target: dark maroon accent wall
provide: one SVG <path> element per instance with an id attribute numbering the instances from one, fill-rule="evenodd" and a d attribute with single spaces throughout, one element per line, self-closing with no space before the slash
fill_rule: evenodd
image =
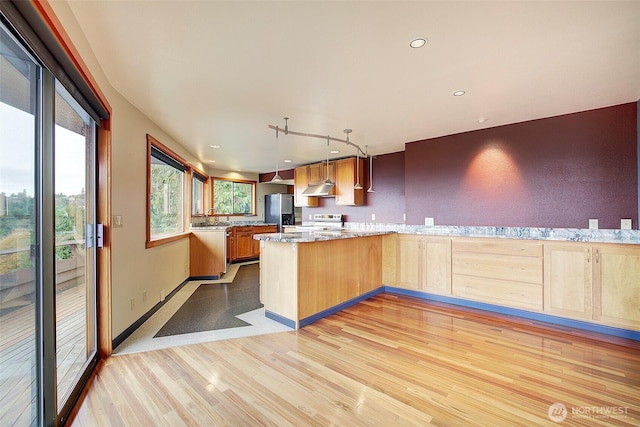
<path id="1" fill-rule="evenodd" d="M 262 183 L 266 182 L 270 182 L 271 180 L 275 175 L 275 171 L 272 172 L 264 173 L 259 174 L 259 180 L 258 182 Z M 294 179 L 294 169 L 287 169 L 289 170 L 284 170 L 278 171 L 278 173 L 281 177 L 283 179 Z"/>
<path id="2" fill-rule="evenodd" d="M 318 207 L 312 208 L 303 208 L 302 219 L 307 222 L 309 214 L 322 213 L 341 213 L 346 215 L 346 222 L 402 223 L 405 205 L 404 185 L 405 163 L 405 152 L 398 152 L 384 155 L 375 156 L 373 163 L 373 184 L 375 192 L 371 193 L 365 193 L 365 206 L 335 206 L 335 198 L 321 198 Z M 363 185 L 366 191 L 369 187 L 369 171 L 368 162 L 365 162 L 364 174 L 365 178 Z M 376 217 L 375 221 L 370 220 L 372 212 Z"/>
<path id="3" fill-rule="evenodd" d="M 616 106 L 425 140 L 406 144 L 405 159 L 405 191 L 407 224 L 424 224 L 424 217 L 434 217 L 436 225 L 459 225 L 588 228 L 588 218 L 599 218 L 599 228 L 620 228 L 620 218 L 631 218 L 635 229 L 638 223 L 638 152 L 637 110 L 639 105 L 635 102 Z"/>

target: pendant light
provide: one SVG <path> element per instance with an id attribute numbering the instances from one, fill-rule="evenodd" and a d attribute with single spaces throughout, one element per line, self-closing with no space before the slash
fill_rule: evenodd
<path id="1" fill-rule="evenodd" d="M 362 185 L 360 184 L 359 169 L 359 147 L 356 146 L 356 177 L 357 181 L 355 185 L 354 184 L 354 189 L 358 190 L 363 189 Z M 345 129 L 344 131 L 347 135 L 346 139 L 346 143 L 349 144 L 349 134 L 353 131 L 350 129 Z"/>
<path id="2" fill-rule="evenodd" d="M 330 185 L 334 185 L 334 182 L 330 180 L 329 175 L 329 164 L 330 144 L 330 136 L 327 136 L 327 151 L 326 170 L 326 178 L 324 182 L 324 184 Z"/>
<path id="3" fill-rule="evenodd" d="M 365 155 L 369 157 L 369 187 L 367 191 L 368 193 L 372 193 L 375 192 L 373 186 L 372 174 L 373 160 L 373 156 L 369 156 L 368 153 L 368 145 L 365 145 Z"/>
<path id="4" fill-rule="evenodd" d="M 274 176 L 271 180 L 271 182 L 281 182 L 282 180 L 281 176 L 279 174 L 279 162 L 278 158 L 279 154 L 278 145 L 278 129 L 276 129 L 276 158 L 277 156 L 276 163 L 276 172 Z M 285 135 L 288 128 L 289 127 L 285 125 Z M 287 116 L 286 118 L 285 116 L 285 123 L 288 119 Z"/>

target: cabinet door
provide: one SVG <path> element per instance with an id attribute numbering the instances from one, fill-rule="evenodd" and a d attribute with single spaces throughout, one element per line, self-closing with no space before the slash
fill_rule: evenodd
<path id="1" fill-rule="evenodd" d="M 349 158 L 336 161 L 336 205 L 364 205 L 364 189 L 355 189 L 354 186 L 358 181 L 364 187 L 363 176 L 363 161 L 359 159 L 359 166 L 356 167 L 356 158 Z"/>
<path id="2" fill-rule="evenodd" d="M 318 197 L 312 197 L 302 196 L 302 192 L 308 187 L 309 183 L 308 177 L 309 169 L 308 165 L 302 167 L 294 168 L 294 205 L 297 207 L 313 207 L 318 206 Z"/>
<path id="3" fill-rule="evenodd" d="M 570 243 L 545 243 L 544 290 L 544 312 L 577 319 L 592 320 L 592 267 L 594 259 L 593 249 L 590 244 Z"/>
<path id="4" fill-rule="evenodd" d="M 600 245 L 595 247 L 593 257 L 595 274 L 594 293 L 594 319 L 608 324 L 636 330 L 640 330 L 640 246 L 634 245 Z"/>
<path id="5" fill-rule="evenodd" d="M 451 295 L 451 241 L 449 238 L 427 237 L 423 241 L 423 248 L 425 261 L 423 275 L 424 290 L 428 292 L 443 295 Z"/>
<path id="6" fill-rule="evenodd" d="M 235 228 L 236 227 L 231 227 L 227 229 L 227 262 L 233 262 L 237 258 L 236 251 Z"/>
<path id="7" fill-rule="evenodd" d="M 253 256 L 253 227 L 248 227 L 245 226 L 241 227 L 236 227 L 236 255 L 237 259 L 250 258 Z"/>
<path id="8" fill-rule="evenodd" d="M 308 180 L 308 184 L 312 185 L 316 185 L 322 183 L 326 178 L 325 174 L 326 172 L 326 165 L 323 163 L 319 163 L 315 164 L 308 165 L 309 176 Z"/>
<path id="9" fill-rule="evenodd" d="M 425 262 L 424 253 L 422 249 L 422 237 L 410 235 L 399 235 L 397 239 L 397 285 L 402 288 L 416 290 L 422 290 L 422 272 Z"/>

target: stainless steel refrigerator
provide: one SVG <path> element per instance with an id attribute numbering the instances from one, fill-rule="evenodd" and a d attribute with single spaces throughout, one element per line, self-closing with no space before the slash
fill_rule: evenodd
<path id="1" fill-rule="evenodd" d="M 295 218 L 293 194 L 269 194 L 265 196 L 265 222 L 270 224 L 275 223 L 278 227 L 278 232 L 283 232 L 283 226 L 295 224 Z"/>

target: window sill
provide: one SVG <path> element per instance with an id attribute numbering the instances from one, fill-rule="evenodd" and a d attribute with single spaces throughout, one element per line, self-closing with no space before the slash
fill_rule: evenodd
<path id="1" fill-rule="evenodd" d="M 151 248 L 159 246 L 180 240 L 184 239 L 189 237 L 191 233 L 189 232 L 183 232 L 183 233 L 148 241 L 145 244 L 146 248 Z"/>

